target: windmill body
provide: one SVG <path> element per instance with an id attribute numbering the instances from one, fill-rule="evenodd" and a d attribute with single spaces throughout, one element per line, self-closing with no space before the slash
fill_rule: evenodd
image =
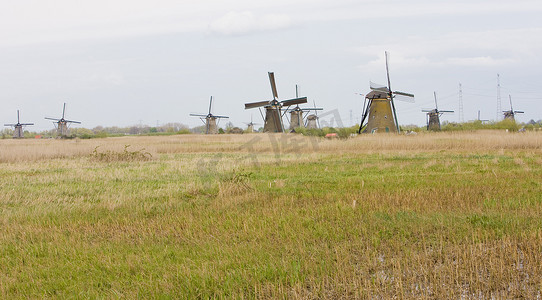
<path id="1" fill-rule="evenodd" d="M 388 62 L 388 55 L 386 51 L 385 55 L 386 59 L 386 69 L 388 85 L 386 86 L 370 83 L 370 87 L 372 91 L 365 96 L 364 111 L 358 132 L 359 133 L 385 133 L 390 132 L 395 133 L 399 133 L 400 131 L 397 120 L 397 116 L 394 102 L 395 96 L 401 96 L 406 101 L 413 102 L 414 96 L 413 94 L 406 93 L 392 90 L 389 73 Z M 364 126 L 365 120 L 367 122 Z"/>
<path id="2" fill-rule="evenodd" d="M 56 127 L 57 131 L 57 135 L 62 138 L 66 137 L 68 135 L 69 131 L 69 126 L 73 123 L 80 124 L 82 123 L 78 121 L 74 121 L 65 119 L 66 102 L 65 104 L 64 102 L 62 116 L 60 119 L 52 118 L 45 117 L 45 119 L 55 121 L 54 123 Z"/>
<path id="3" fill-rule="evenodd" d="M 313 114 L 307 116 L 306 128 L 311 129 L 316 129 L 318 128 L 317 121 L 317 115 Z"/>
<path id="4" fill-rule="evenodd" d="M 23 128 L 26 126 L 35 125 L 32 123 L 20 123 L 20 119 L 19 110 L 17 110 L 17 123 L 13 124 L 3 124 L 6 126 L 14 127 L 13 138 L 24 138 L 24 132 Z"/>
<path id="5" fill-rule="evenodd" d="M 394 132 L 398 132 L 398 127 L 396 123 L 393 111 L 392 104 L 392 100 L 389 98 L 387 93 L 375 91 L 371 91 L 366 97 L 368 101 L 368 109 L 367 124 L 363 133 L 371 133 Z"/>
<path id="6" fill-rule="evenodd" d="M 218 134 L 217 119 L 217 118 L 213 116 L 211 117 L 206 117 L 206 133 L 209 134 Z"/>
<path id="7" fill-rule="evenodd" d="M 296 107 L 296 109 L 290 111 L 290 130 L 294 130 L 295 128 L 302 127 L 304 126 L 303 117 L 303 110 L 299 109 L 299 107 Z"/>
<path id="8" fill-rule="evenodd" d="M 265 107 L 266 111 L 264 123 L 264 127 L 263 131 L 266 132 L 284 132 L 284 125 L 283 127 L 281 108 L 279 105 L 271 105 L 273 106 L 269 106 Z"/>
<path id="9" fill-rule="evenodd" d="M 210 100 L 208 114 L 190 114 L 190 116 L 196 116 L 201 118 L 205 125 L 205 134 L 218 134 L 218 131 L 217 120 L 224 118 L 230 118 L 226 116 L 217 116 L 212 114 L 211 111 L 213 98 L 211 95 Z"/>
<path id="10" fill-rule="evenodd" d="M 264 101 L 249 103 L 245 103 L 245 109 L 265 107 L 264 127 L 263 132 L 284 132 L 284 127 L 282 119 L 282 107 L 305 103 L 307 102 L 307 97 L 297 98 L 288 100 L 278 101 L 278 94 L 275 82 L 274 72 L 268 72 L 270 82 L 273 95 L 273 99 L 268 101 Z"/>
<path id="11" fill-rule="evenodd" d="M 427 111 L 428 121 L 427 126 L 427 130 L 432 131 L 439 131 L 441 130 L 440 117 L 440 113 L 438 112 L 439 111 L 435 109 L 428 112 Z"/>

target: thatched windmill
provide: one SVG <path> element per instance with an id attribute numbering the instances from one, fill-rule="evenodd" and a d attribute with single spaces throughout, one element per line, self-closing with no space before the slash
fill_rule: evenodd
<path id="1" fill-rule="evenodd" d="M 225 116 L 217 116 L 212 114 L 211 111 L 213 98 L 211 95 L 210 100 L 208 114 L 190 114 L 190 116 L 195 116 L 200 117 L 200 118 L 204 123 L 206 127 L 206 134 L 218 134 L 217 119 L 228 118 L 230 117 Z"/>
<path id="2" fill-rule="evenodd" d="M 525 112 L 523 111 L 515 111 L 512 106 L 511 94 L 510 96 L 509 94 L 510 110 L 506 111 L 503 111 L 504 115 L 504 119 L 508 119 L 514 121 L 515 121 L 515 114 L 520 114 Z"/>
<path id="3" fill-rule="evenodd" d="M 45 119 L 49 120 L 53 120 L 56 128 L 57 128 L 57 133 L 59 137 L 65 137 L 68 135 L 69 127 L 72 123 L 80 124 L 82 123 L 78 121 L 66 120 L 65 117 L 66 103 L 64 103 L 63 108 L 62 116 L 60 119 L 54 118 L 45 117 Z"/>
<path id="4" fill-rule="evenodd" d="M 395 96 L 404 96 L 403 100 L 413 102 L 414 96 L 413 94 L 406 93 L 392 90 L 389 73 L 388 60 L 388 53 L 385 52 L 386 69 L 388 86 L 380 85 L 371 82 L 370 85 L 371 92 L 366 95 L 363 109 L 364 111 L 358 132 L 370 133 L 383 132 L 400 132 L 399 126 L 397 120 L 397 116 L 394 102 Z M 368 122 L 364 125 L 365 119 Z"/>
<path id="5" fill-rule="evenodd" d="M 445 110 L 439 110 L 438 108 L 436 92 L 434 92 L 435 108 L 436 109 L 428 110 L 422 110 L 422 112 L 426 112 L 427 116 L 427 130 L 432 131 L 439 131 L 441 130 L 440 117 L 442 114 L 447 113 L 452 113 L 455 111 Z"/>
<path id="6" fill-rule="evenodd" d="M 257 107 L 259 108 L 264 107 L 266 110 L 265 117 L 262 116 L 264 120 L 264 132 L 284 132 L 284 127 L 282 119 L 283 114 L 281 110 L 283 106 L 289 106 L 308 102 L 306 97 L 298 98 L 288 100 L 278 101 L 278 95 L 273 72 L 268 72 L 270 82 L 273 95 L 273 99 L 272 100 L 249 103 L 245 103 L 245 109 L 255 108 Z"/>
<path id="7" fill-rule="evenodd" d="M 20 119 L 19 110 L 17 110 L 17 123 L 15 124 L 4 124 L 4 126 L 7 126 L 14 127 L 13 138 L 24 138 L 24 134 L 23 129 L 25 126 L 35 125 L 32 123 L 20 123 Z"/>
<path id="8" fill-rule="evenodd" d="M 305 127 L 305 119 L 307 119 L 303 116 L 305 112 L 315 111 L 320 110 L 324 110 L 321 108 L 316 108 L 316 106 L 313 108 L 300 108 L 298 104 L 294 109 L 290 109 L 288 110 L 290 114 L 290 125 L 289 130 L 292 131 L 296 128 L 301 127 Z M 299 99 L 298 92 L 298 87 L 296 84 L 296 99 Z"/>

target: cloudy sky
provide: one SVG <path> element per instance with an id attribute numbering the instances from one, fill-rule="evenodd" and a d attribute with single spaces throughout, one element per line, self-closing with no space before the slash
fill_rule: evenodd
<path id="1" fill-rule="evenodd" d="M 261 120 L 258 109 L 244 110 L 244 103 L 270 99 L 271 95 L 267 72 L 274 70 L 280 99 L 294 98 L 297 83 L 301 94 L 328 112 L 337 111 L 344 126 L 359 122 L 363 101 L 361 94 L 369 93 L 369 81 L 386 83 L 384 52 L 390 52 L 390 70 L 393 89 L 415 93 L 416 103 L 397 103 L 400 124 L 425 124 L 425 116 L 420 110 L 434 107 L 433 92 L 437 93 L 440 109 L 456 110 L 456 114 L 444 115 L 445 120 L 458 121 L 459 83 L 463 86 L 464 120 L 476 119 L 479 109 L 483 119 L 495 119 L 497 115 L 497 74 L 500 74 L 502 108 L 507 109 L 510 94 L 516 109 L 526 111 L 516 119 L 523 122 L 542 119 L 542 2 L 538 0 L 463 0 L 453 1 L 431 0 L 277 0 L 273 1 L 245 0 L 154 0 L 98 0 L 88 1 L 58 0 L 0 1 L 0 123 L 15 122 L 17 108 L 21 110 L 22 121 L 36 123 L 35 130 L 50 129 L 53 125 L 43 117 L 59 117 L 63 103 L 67 101 L 67 118 L 83 122 L 82 127 L 108 126 L 151 125 L 178 122 L 194 126 L 202 123 L 188 113 L 206 113 L 210 95 L 216 97 L 212 113 L 229 116 L 235 125 L 241 126 L 253 116 L 256 122 Z"/>

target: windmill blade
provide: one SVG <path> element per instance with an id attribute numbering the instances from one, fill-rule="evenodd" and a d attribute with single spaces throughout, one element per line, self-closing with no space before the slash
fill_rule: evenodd
<path id="1" fill-rule="evenodd" d="M 301 97 L 303 98 L 299 98 L 287 100 L 281 101 L 282 105 L 287 106 L 295 105 L 298 104 L 307 103 L 307 97 Z"/>
<path id="2" fill-rule="evenodd" d="M 397 100 L 410 103 L 414 103 L 414 95 L 409 94 L 408 96 L 400 94 L 399 94 L 394 97 L 393 96 L 393 100 Z"/>
<path id="3" fill-rule="evenodd" d="M 386 86 L 376 83 L 370 81 L 370 89 L 372 90 L 384 92 L 388 93 L 389 91 L 389 90 Z"/>
<path id="4" fill-rule="evenodd" d="M 436 91 L 434 91 L 434 95 L 435 105 L 436 110 L 438 111 L 438 107 L 437 100 Z"/>
<path id="5" fill-rule="evenodd" d="M 524 113 L 524 111 L 514 111 L 514 113 Z"/>
<path id="6" fill-rule="evenodd" d="M 18 124 L 4 124 L 4 126 L 11 126 L 9 127 L 14 126 L 15 126 Z"/>
<path id="7" fill-rule="evenodd" d="M 63 107 L 62 119 L 64 119 L 65 115 L 66 102 L 65 104 L 64 102 Z"/>
<path id="8" fill-rule="evenodd" d="M 268 74 L 271 86 L 274 99 L 275 101 L 278 97 L 278 94 L 275 81 L 274 72 L 268 72 Z"/>
<path id="9" fill-rule="evenodd" d="M 303 108 L 300 110 L 305 111 L 311 111 L 311 110 L 315 111 L 319 110 L 323 110 L 323 108 Z"/>
<path id="10" fill-rule="evenodd" d="M 396 91 L 394 91 L 393 94 L 396 95 L 404 96 L 414 98 L 415 96 L 413 94 L 404 92 Z"/>
<path id="11" fill-rule="evenodd" d="M 211 114 L 211 109 L 213 98 L 213 96 L 210 97 L 210 102 L 209 107 L 208 114 Z"/>
<path id="12" fill-rule="evenodd" d="M 428 113 L 433 111 L 434 110 L 429 110 L 425 109 L 427 110 L 422 110 L 422 112 L 427 112 Z"/>
<path id="13" fill-rule="evenodd" d="M 315 112 L 316 119 L 318 127 L 319 128 L 321 128 L 318 115 L 316 110 Z M 314 108 L 316 108 L 316 105 L 314 99 L 313 102 Z"/>
<path id="14" fill-rule="evenodd" d="M 20 123 L 20 118 L 19 115 L 20 117 L 19 110 L 17 110 L 17 111 L 17 123 Z"/>
<path id="15" fill-rule="evenodd" d="M 391 82 L 389 72 L 388 57 L 388 53 L 389 52 L 385 51 L 385 55 L 386 71 L 387 75 L 388 91 L 391 91 L 388 93 L 391 99 L 390 100 L 392 108 L 393 116 L 394 114 L 395 123 L 397 128 L 397 132 L 400 133 L 400 129 L 397 117 L 396 109 L 394 103 L 394 97 L 392 97 L 391 90 L 392 92 Z"/>
<path id="16" fill-rule="evenodd" d="M 205 117 L 209 116 L 208 115 L 200 114 L 190 114 L 190 116 Z"/>
<path id="17" fill-rule="evenodd" d="M 34 125 L 34 123 L 22 123 L 19 125 L 27 126 Z"/>
<path id="18" fill-rule="evenodd" d="M 79 121 L 65 120 L 63 120 L 67 123 L 74 123 L 81 124 L 81 122 Z"/>
<path id="19" fill-rule="evenodd" d="M 511 110 L 512 111 L 513 111 L 512 100 L 511 99 L 511 95 L 509 95 L 509 99 Z"/>
<path id="20" fill-rule="evenodd" d="M 270 104 L 270 102 L 268 101 L 259 101 L 261 102 L 245 103 L 245 109 L 247 109 L 259 107 L 265 106 Z"/>
<path id="21" fill-rule="evenodd" d="M 217 118 L 230 118 L 227 116 L 218 116 L 212 115 L 212 117 Z"/>
<path id="22" fill-rule="evenodd" d="M 44 119 L 56 121 L 61 121 L 61 119 L 52 118 L 46 117 Z"/>
<path id="23" fill-rule="evenodd" d="M 452 110 L 439 110 L 440 113 L 454 113 L 454 111 Z"/>

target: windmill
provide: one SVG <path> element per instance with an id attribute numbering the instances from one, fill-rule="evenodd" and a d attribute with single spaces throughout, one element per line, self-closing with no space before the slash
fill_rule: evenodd
<path id="1" fill-rule="evenodd" d="M 249 133 L 253 133 L 254 131 L 254 125 L 259 125 L 259 123 L 254 123 L 252 118 L 252 114 L 251 116 L 251 120 L 250 123 L 244 123 L 248 126 L 247 128 L 247 132 Z"/>
<path id="2" fill-rule="evenodd" d="M 190 114 L 190 116 L 195 116 L 200 117 L 200 118 L 204 123 L 206 127 L 206 134 L 218 134 L 217 119 L 228 118 L 230 117 L 225 116 L 216 116 L 211 113 L 211 111 L 213 98 L 211 95 L 210 100 L 208 114 L 204 115 L 205 114 Z"/>
<path id="3" fill-rule="evenodd" d="M 404 96 L 403 100 L 409 102 L 413 102 L 414 98 L 413 94 L 406 93 L 392 90 L 389 73 L 388 60 L 388 53 L 385 52 L 386 69 L 387 77 L 387 87 L 382 85 L 376 84 L 370 81 L 370 86 L 371 92 L 365 96 L 364 107 L 363 106 L 364 111 L 358 132 L 370 133 L 383 132 L 400 132 L 399 126 L 397 120 L 397 116 L 394 101 L 395 96 Z M 367 124 L 363 124 L 367 118 Z"/>
<path id="4" fill-rule="evenodd" d="M 305 119 L 302 115 L 306 112 L 310 112 L 311 110 L 316 112 L 318 110 L 324 110 L 321 108 L 316 108 L 316 106 L 313 108 L 300 108 L 298 104 L 294 109 L 289 109 L 290 115 L 290 125 L 289 130 L 294 132 L 295 128 L 296 128 L 305 126 Z M 299 99 L 298 92 L 298 87 L 296 84 L 296 99 Z"/>
<path id="5" fill-rule="evenodd" d="M 32 123 L 20 123 L 20 119 L 19 110 L 17 110 L 17 123 L 15 124 L 4 124 L 4 126 L 7 126 L 14 127 L 13 138 L 24 138 L 24 136 L 23 127 L 26 126 L 35 125 Z"/>
<path id="6" fill-rule="evenodd" d="M 318 115 L 317 112 L 319 110 L 323 110 L 323 108 L 317 108 L 315 102 L 313 100 L 314 108 L 310 110 L 314 110 L 314 114 L 312 114 L 308 115 L 306 120 L 305 123 L 305 127 L 309 129 L 314 129 L 321 128 Z"/>
<path id="7" fill-rule="evenodd" d="M 427 130 L 432 131 L 439 131 L 441 130 L 440 117 L 442 114 L 447 113 L 452 113 L 455 111 L 445 110 L 439 110 L 438 108 L 436 92 L 434 92 L 435 108 L 436 109 L 428 110 L 422 110 L 422 112 L 426 112 L 427 116 Z"/>
<path id="8" fill-rule="evenodd" d="M 515 111 L 512 106 L 511 94 L 509 96 L 510 107 L 511 109 L 507 111 L 503 111 L 504 115 L 504 119 L 506 120 L 507 119 L 514 121 L 515 121 L 515 114 L 525 113 L 523 112 L 525 111 Z"/>
<path id="9" fill-rule="evenodd" d="M 66 137 L 68 134 L 68 130 L 71 123 L 81 124 L 81 122 L 77 121 L 65 120 L 65 115 L 66 103 L 64 103 L 63 108 L 62 116 L 60 119 L 45 117 L 46 118 L 44 119 L 56 121 L 54 123 L 57 129 L 58 136 L 61 137 Z"/>
<path id="10" fill-rule="evenodd" d="M 272 72 L 268 72 L 270 82 L 273 95 L 273 99 L 272 100 L 249 103 L 245 103 L 245 109 L 265 107 L 266 112 L 264 119 L 264 132 L 284 132 L 284 127 L 282 119 L 283 114 L 282 114 L 281 110 L 283 106 L 289 106 L 297 104 L 307 103 L 307 97 L 298 98 L 287 100 L 279 101 L 278 98 L 277 88 L 276 87 L 274 73 Z"/>

